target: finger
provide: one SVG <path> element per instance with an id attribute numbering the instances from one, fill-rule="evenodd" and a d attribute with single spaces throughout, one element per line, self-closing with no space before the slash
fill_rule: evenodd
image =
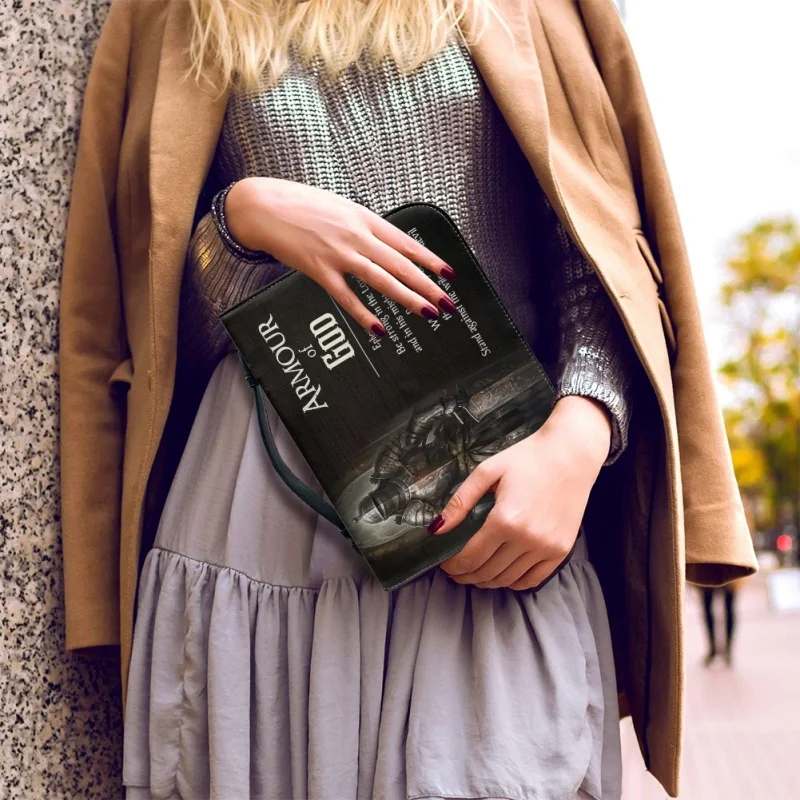
<path id="1" fill-rule="evenodd" d="M 509 588 L 516 590 L 538 589 L 551 578 L 553 574 L 561 562 L 556 559 L 550 559 L 538 563 L 521 576 L 521 577 L 509 585 Z"/>
<path id="2" fill-rule="evenodd" d="M 440 310 L 426 298 L 418 294 L 403 284 L 391 273 L 365 256 L 358 254 L 351 259 L 344 269 L 377 291 L 415 313 L 427 319 L 437 319 L 440 315 Z"/>
<path id="3" fill-rule="evenodd" d="M 502 542 L 490 557 L 470 572 L 466 572 L 446 570 L 457 583 L 479 585 L 494 579 L 513 563 L 521 554 L 519 549 L 510 542 Z M 455 561 L 456 557 L 449 561 Z"/>
<path id="4" fill-rule="evenodd" d="M 445 561 L 440 565 L 449 575 L 454 576 L 469 574 L 483 567 L 494 555 L 503 544 L 503 540 L 490 538 L 482 535 L 480 529 L 458 553 Z"/>
<path id="5" fill-rule="evenodd" d="M 362 327 L 379 337 L 385 336 L 386 330 L 380 321 L 363 303 L 348 285 L 341 273 L 333 273 L 326 281 L 323 286 L 331 297 Z"/>
<path id="6" fill-rule="evenodd" d="M 444 312 L 456 314 L 457 310 L 453 302 L 448 295 L 411 260 L 397 250 L 376 238 L 372 238 L 364 250 L 363 255 L 397 279 L 400 283 Z"/>
<path id="7" fill-rule="evenodd" d="M 428 529 L 429 533 L 439 534 L 447 532 L 464 520 L 475 505 L 487 492 L 492 490 L 501 477 L 502 461 L 497 456 L 493 456 L 478 465 L 461 484 L 437 517 L 429 524 Z"/>
<path id="8" fill-rule="evenodd" d="M 449 280 L 455 278 L 455 272 L 449 264 L 411 236 L 380 216 L 376 215 L 371 220 L 371 228 L 375 236 L 395 250 L 422 267 L 431 271 Z"/>
<path id="9" fill-rule="evenodd" d="M 530 510 L 523 506 L 513 497 L 502 497 L 499 488 L 496 494 L 496 501 L 484 520 L 481 529 L 485 534 L 493 536 L 503 541 L 512 540 L 520 541 L 524 539 L 527 544 L 521 550 L 531 550 L 531 537 L 527 535 L 528 527 L 527 523 L 531 514 Z"/>
<path id="10" fill-rule="evenodd" d="M 533 552 L 527 551 L 514 560 L 511 564 L 494 578 L 476 585 L 480 588 L 502 588 L 509 587 L 514 583 L 519 580 L 529 571 L 541 563 L 541 557 Z"/>

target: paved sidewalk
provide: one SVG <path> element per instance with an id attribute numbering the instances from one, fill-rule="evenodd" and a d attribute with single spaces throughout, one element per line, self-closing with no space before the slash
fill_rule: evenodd
<path id="1" fill-rule="evenodd" d="M 768 606 L 766 579 L 761 573 L 746 584 L 739 593 L 733 669 L 726 668 L 721 660 L 707 669 L 700 663 L 707 650 L 699 592 L 690 586 L 687 599 L 687 702 L 681 800 L 800 800 L 800 613 L 775 613 Z M 624 800 L 662 800 L 668 795 L 645 770 L 628 719 L 623 724 Z M 722 639 L 723 608 L 717 597 L 718 640 Z"/>

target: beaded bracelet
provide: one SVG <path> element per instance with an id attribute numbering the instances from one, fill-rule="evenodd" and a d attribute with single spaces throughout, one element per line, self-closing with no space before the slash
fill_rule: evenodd
<path id="1" fill-rule="evenodd" d="M 271 255 L 264 251 L 251 250 L 243 246 L 233 237 L 228 228 L 224 209 L 226 197 L 237 181 L 233 181 L 224 188 L 218 191 L 212 198 L 210 211 L 221 239 L 228 250 L 242 260 L 261 262 L 274 259 Z"/>

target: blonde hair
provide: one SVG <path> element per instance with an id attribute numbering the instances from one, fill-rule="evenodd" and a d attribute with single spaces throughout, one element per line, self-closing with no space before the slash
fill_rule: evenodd
<path id="1" fill-rule="evenodd" d="M 355 62 L 365 50 L 376 62 L 389 55 L 403 71 L 413 70 L 440 50 L 455 32 L 465 43 L 480 35 L 491 13 L 500 19 L 492 0 L 189 0 L 193 23 L 190 49 L 191 73 L 197 81 L 204 77 L 223 90 L 229 86 L 244 89 L 254 89 L 263 78 L 273 83 L 287 68 L 289 45 L 296 45 L 301 58 L 307 62 L 318 55 L 333 75 Z M 465 37 L 460 24 L 469 11 L 473 24 Z"/>

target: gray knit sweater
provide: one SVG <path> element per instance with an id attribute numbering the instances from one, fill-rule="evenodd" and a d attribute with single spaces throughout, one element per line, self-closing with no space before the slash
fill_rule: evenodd
<path id="1" fill-rule="evenodd" d="M 442 51 L 412 73 L 402 74 L 390 59 L 376 65 L 365 58 L 336 79 L 329 78 L 320 62 L 308 66 L 293 58 L 289 70 L 276 85 L 231 95 L 213 165 L 203 194 L 209 210 L 199 220 L 190 243 L 181 303 L 179 364 L 194 357 L 198 370 L 208 370 L 232 347 L 216 316 L 207 313 L 208 299 L 220 311 L 289 269 L 267 254 L 245 250 L 231 237 L 224 219 L 225 188 L 245 176 L 271 176 L 306 183 L 346 196 L 380 214 L 409 201 L 428 201 L 445 209 L 458 224 L 526 340 L 550 373 L 559 396 L 578 394 L 596 398 L 610 410 L 613 423 L 612 446 L 606 464 L 614 462 L 626 445 L 630 411 L 631 346 L 618 317 L 599 280 L 556 217 L 464 45 L 455 39 Z"/>

